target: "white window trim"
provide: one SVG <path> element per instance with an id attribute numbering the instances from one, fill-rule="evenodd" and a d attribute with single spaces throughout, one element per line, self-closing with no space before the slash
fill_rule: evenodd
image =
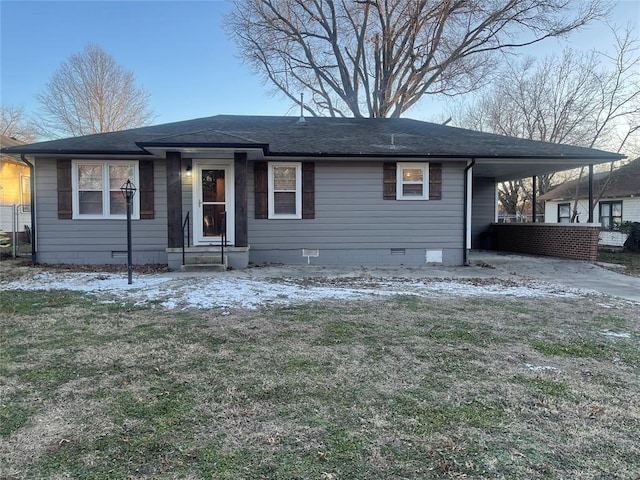
<path id="1" fill-rule="evenodd" d="M 31 212 L 31 200 L 32 196 L 31 189 L 31 180 L 30 175 L 20 174 L 20 200 L 22 212 L 25 213 Z M 25 196 L 28 192 L 29 198 L 26 202 Z"/>
<path id="2" fill-rule="evenodd" d="M 139 192 L 140 188 L 139 181 L 139 162 L 135 160 L 72 160 L 72 206 L 73 210 L 72 219 L 98 219 L 102 220 L 107 219 L 127 219 L 126 214 L 118 215 L 112 215 L 108 213 L 109 200 L 108 169 L 108 165 L 133 165 L 134 169 L 134 177 L 132 181 L 138 190 L 133 197 L 132 207 L 132 219 L 139 220 L 140 208 Z M 80 214 L 79 201 L 78 168 L 79 165 L 99 165 L 103 167 L 103 188 L 102 193 L 103 197 L 103 215 L 85 214 Z"/>
<path id="3" fill-rule="evenodd" d="M 302 162 L 269 162 L 268 167 L 268 219 L 302 219 Z M 294 167 L 296 174 L 296 189 L 295 193 L 296 197 L 296 214 L 276 214 L 274 210 L 275 206 L 274 197 L 274 177 L 273 172 L 275 167 Z"/>
<path id="4" fill-rule="evenodd" d="M 604 217 L 613 220 L 614 215 L 612 214 L 613 210 L 613 204 L 620 204 L 620 208 L 621 212 L 620 219 L 621 223 L 624 223 L 624 201 L 621 199 L 617 200 L 602 200 L 598 202 L 598 220 L 602 225 L 602 218 Z M 620 226 L 618 223 L 617 228 L 616 227 L 612 220 L 608 228 L 602 227 L 604 232 L 619 232 Z M 602 206 L 608 203 L 610 211 L 610 215 L 602 216 Z"/>
<path id="5" fill-rule="evenodd" d="M 396 190 L 396 200 L 429 200 L 429 163 L 409 163 L 397 162 L 397 168 L 396 179 L 397 183 Z M 423 173 L 423 182 L 404 182 L 403 177 L 403 169 L 421 169 Z M 423 184 L 423 196 L 403 196 L 403 184 Z"/>

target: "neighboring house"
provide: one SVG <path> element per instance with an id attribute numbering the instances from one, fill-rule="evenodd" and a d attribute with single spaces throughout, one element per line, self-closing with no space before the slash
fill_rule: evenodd
<path id="1" fill-rule="evenodd" d="M 593 212 L 594 222 L 601 223 L 602 229 L 600 236 L 600 244 L 604 246 L 622 246 L 628 236 L 618 231 L 620 224 L 625 221 L 633 221 L 640 222 L 640 157 L 611 172 L 601 172 L 594 174 L 593 189 L 594 200 L 598 200 Z M 588 187 L 588 178 L 566 182 L 538 198 L 545 203 L 545 223 L 569 223 L 574 208 L 576 195 L 578 199 L 577 207 L 578 217 L 579 222 L 586 222 L 589 216 Z"/>
<path id="2" fill-rule="evenodd" d="M 30 170 L 28 165 L 20 159 L 20 155 L 4 154 L 0 155 L 0 231 L 11 234 L 14 230 L 15 225 L 15 232 L 23 232 L 26 226 L 31 226 L 31 197 Z M 24 143 L 0 134 L 0 149 L 24 144 Z"/>
<path id="3" fill-rule="evenodd" d="M 303 263 L 345 265 L 423 265 L 427 263 L 464 264 L 468 249 L 479 244 L 497 215 L 496 182 L 621 159 L 620 155 L 591 149 L 512 138 L 406 119 L 260 117 L 224 115 L 15 147 L 6 151 L 22 154 L 35 165 L 36 261 L 54 263 L 122 263 L 126 250 L 125 204 L 119 188 L 129 178 L 138 188 L 133 204 L 133 263 L 168 263 L 171 268 L 179 268 L 183 259 L 182 246 L 186 242 L 185 258 L 219 254 L 222 237 L 226 236 L 224 253 L 231 267 L 241 268 L 250 263 Z"/>

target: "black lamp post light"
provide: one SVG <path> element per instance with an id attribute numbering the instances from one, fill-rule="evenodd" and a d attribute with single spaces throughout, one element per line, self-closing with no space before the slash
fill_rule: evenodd
<path id="1" fill-rule="evenodd" d="M 133 267 L 132 262 L 132 243 L 131 226 L 132 204 L 132 200 L 137 190 L 134 184 L 128 178 L 127 181 L 122 185 L 120 189 L 126 201 L 127 219 L 127 262 L 128 284 L 132 284 L 132 271 Z"/>

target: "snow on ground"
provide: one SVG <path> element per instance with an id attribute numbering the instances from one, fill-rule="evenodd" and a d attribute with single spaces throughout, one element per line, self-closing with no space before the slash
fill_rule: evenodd
<path id="1" fill-rule="evenodd" d="M 133 284 L 128 286 L 126 274 L 58 272 L 39 271 L 26 278 L 10 282 L 3 282 L 2 288 L 6 290 L 73 290 L 101 296 L 104 302 L 121 301 L 143 305 L 152 302 L 168 309 L 199 308 L 241 308 L 254 309 L 268 305 L 282 305 L 323 300 L 338 300 L 372 298 L 377 296 L 406 295 L 453 297 L 469 296 L 560 297 L 590 296 L 593 292 L 522 279 L 515 281 L 496 278 L 475 278 L 455 279 L 355 276 L 348 277 L 327 275 L 315 277 L 292 278 L 286 277 L 252 277 L 250 273 L 238 274 L 233 272 L 189 275 L 171 273 L 134 275 Z"/>
<path id="2" fill-rule="evenodd" d="M 600 333 L 605 336 L 620 338 L 631 338 L 631 333 L 627 332 L 620 332 L 604 331 Z"/>

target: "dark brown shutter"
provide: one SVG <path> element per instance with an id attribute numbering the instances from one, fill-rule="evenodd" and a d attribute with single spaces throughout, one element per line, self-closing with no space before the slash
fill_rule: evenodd
<path id="1" fill-rule="evenodd" d="M 441 200 L 442 196 L 442 163 L 429 163 L 429 200 Z"/>
<path id="2" fill-rule="evenodd" d="M 268 219 L 268 169 L 267 162 L 264 161 L 254 162 L 254 195 L 255 211 L 254 215 L 256 219 Z"/>
<path id="3" fill-rule="evenodd" d="M 396 200 L 397 172 L 397 167 L 396 163 L 383 163 L 383 200 Z"/>
<path id="4" fill-rule="evenodd" d="M 315 219 L 315 164 L 312 162 L 302 162 L 302 219 Z"/>
<path id="5" fill-rule="evenodd" d="M 72 219 L 72 184 L 71 159 L 57 159 L 57 182 L 58 204 L 58 219 Z"/>
<path id="6" fill-rule="evenodd" d="M 154 172 L 153 161 L 149 160 L 141 160 L 139 163 L 139 178 L 140 184 L 139 188 L 140 202 L 140 219 L 154 219 Z"/>

